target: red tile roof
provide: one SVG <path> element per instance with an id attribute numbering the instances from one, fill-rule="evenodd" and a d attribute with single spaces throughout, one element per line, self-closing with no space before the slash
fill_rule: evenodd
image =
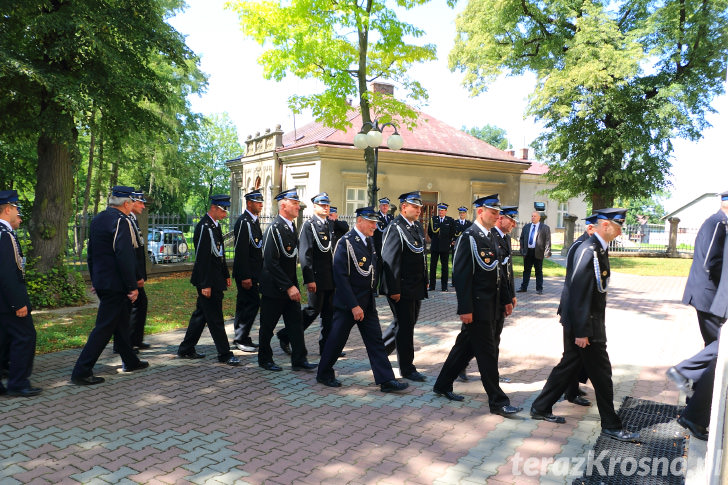
<path id="1" fill-rule="evenodd" d="M 519 159 L 483 141 L 432 117 L 420 111 L 416 127 L 413 131 L 405 128 L 399 130 L 404 142 L 403 151 L 411 151 L 444 154 L 442 155 L 458 156 L 515 162 L 530 163 Z M 345 130 L 337 130 L 329 128 L 318 122 L 313 122 L 283 135 L 283 146 L 277 151 L 285 151 L 298 147 L 314 144 L 329 144 L 347 146 L 353 146 L 353 139 L 362 125 L 362 117 L 356 110 L 352 110 L 349 120 L 353 125 Z M 382 147 L 386 148 L 386 140 L 392 129 L 387 127 L 384 132 Z"/>
<path id="2" fill-rule="evenodd" d="M 544 174 L 548 172 L 548 165 L 539 162 L 532 161 L 529 169 L 523 172 L 525 174 L 531 174 L 540 175 Z"/>

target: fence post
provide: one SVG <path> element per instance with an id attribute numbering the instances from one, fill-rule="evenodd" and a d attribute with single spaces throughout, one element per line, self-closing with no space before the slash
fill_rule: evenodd
<path id="1" fill-rule="evenodd" d="M 574 243 L 575 221 L 577 220 L 577 216 L 568 214 L 563 217 L 565 229 L 564 230 L 564 241 L 561 253 L 562 256 L 566 256 L 570 247 Z"/>
<path id="2" fill-rule="evenodd" d="M 668 220 L 670 224 L 669 241 L 668 243 L 667 254 L 668 257 L 678 257 L 677 246 L 677 242 L 678 226 L 680 219 L 676 217 L 669 217 Z"/>

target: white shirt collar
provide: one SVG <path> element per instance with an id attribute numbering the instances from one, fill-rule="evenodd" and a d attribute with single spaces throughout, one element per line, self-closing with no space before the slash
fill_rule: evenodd
<path id="1" fill-rule="evenodd" d="M 216 228 L 219 224 L 219 222 L 208 213 L 208 215 L 213 222 Z"/>
<path id="2" fill-rule="evenodd" d="M 480 224 L 480 222 L 476 219 L 474 222 L 474 224 L 478 226 L 486 235 L 487 236 L 490 232 L 490 231 Z"/>
<path id="3" fill-rule="evenodd" d="M 327 222 L 326 221 L 326 219 L 322 218 L 315 214 L 312 216 L 314 217 L 323 223 Z"/>
<path id="4" fill-rule="evenodd" d="M 608 244 L 596 231 L 594 234 L 597 238 L 602 246 L 603 250 L 607 250 L 608 246 Z"/>
<path id="5" fill-rule="evenodd" d="M 505 237 L 505 233 L 501 231 L 499 227 L 496 225 L 494 227 L 503 239 Z"/>
<path id="6" fill-rule="evenodd" d="M 291 231 L 294 232 L 295 232 L 293 228 L 293 222 L 289 220 L 281 215 L 281 217 L 285 222 L 288 226 Z"/>
<path id="7" fill-rule="evenodd" d="M 14 231 L 12 227 L 9 222 L 3 219 L 0 219 L 0 223 L 4 224 L 11 232 Z"/>
<path id="8" fill-rule="evenodd" d="M 362 234 L 355 225 L 354 228 L 354 229 L 361 239 L 368 245 L 367 241 L 367 237 Z"/>
<path id="9" fill-rule="evenodd" d="M 248 213 L 255 223 L 256 220 L 257 222 L 258 217 L 250 212 L 250 211 L 246 209 L 245 211 Z"/>

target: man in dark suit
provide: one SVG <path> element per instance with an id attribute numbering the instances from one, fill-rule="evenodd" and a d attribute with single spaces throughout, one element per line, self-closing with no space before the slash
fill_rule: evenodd
<path id="1" fill-rule="evenodd" d="M 232 366 L 238 366 L 240 362 L 230 349 L 224 323 L 222 304 L 224 293 L 230 285 L 230 275 L 226 260 L 222 231 L 219 221 L 227 217 L 230 204 L 230 196 L 221 194 L 210 196 L 210 209 L 201 219 L 195 227 L 194 240 L 196 255 L 190 282 L 197 288 L 198 297 L 195 309 L 191 316 L 185 336 L 178 349 L 178 357 L 185 359 L 200 359 L 206 357 L 195 349 L 206 323 L 215 344 L 219 362 Z"/>
<path id="2" fill-rule="evenodd" d="M 536 286 L 537 294 L 542 294 L 543 290 L 543 259 L 551 256 L 551 240 L 550 229 L 547 225 L 540 222 L 541 218 L 541 213 L 535 210 L 531 216 L 531 223 L 525 225 L 522 230 L 520 236 L 520 251 L 524 258 L 523 262 L 524 266 L 523 279 L 520 288 L 516 292 L 526 292 L 530 278 L 532 268 L 535 268 Z"/>
<path id="3" fill-rule="evenodd" d="M 426 271 L 424 235 L 421 228 L 416 222 L 421 213 L 422 203 L 419 191 L 400 195 L 401 208 L 400 213 L 389 225 L 383 240 L 382 253 L 382 266 L 383 270 L 381 292 L 387 296 L 397 321 L 394 331 L 398 361 L 402 377 L 413 381 L 424 382 L 426 377 L 418 372 L 414 364 L 414 344 L 413 339 L 414 327 L 418 318 L 422 299 L 427 298 L 427 276 Z"/>
<path id="4" fill-rule="evenodd" d="M 334 230 L 333 225 L 328 219 L 330 203 L 329 196 L 325 191 L 311 198 L 314 215 L 303 223 L 299 236 L 299 258 L 303 279 L 308 291 L 308 304 L 302 311 L 302 319 L 304 332 L 320 314 L 321 316 L 321 329 L 319 335 L 319 353 L 321 354 L 330 331 L 333 314 L 333 300 L 334 292 L 333 269 Z M 277 333 L 282 349 L 290 354 L 290 341 L 287 335 L 287 331 L 285 327 Z"/>
<path id="5" fill-rule="evenodd" d="M 430 248 L 430 269 L 429 290 L 434 292 L 436 281 L 436 272 L 438 261 L 440 261 L 441 271 L 441 290 L 447 292 L 449 272 L 449 258 L 454 238 L 455 228 L 455 222 L 451 217 L 446 215 L 449 204 L 441 203 L 437 205 L 439 215 L 431 217 L 428 226 L 427 233 L 431 241 Z"/>
<path id="6" fill-rule="evenodd" d="M 336 379 L 333 368 L 347 341 L 352 327 L 357 325 L 368 354 L 375 380 L 382 392 L 394 392 L 406 389 L 409 384 L 395 380 L 392 367 L 385 351 L 375 302 L 376 284 L 376 277 L 375 273 L 377 254 L 374 248 L 373 235 L 376 229 L 378 218 L 372 207 L 365 207 L 356 210 L 357 218 L 355 228 L 343 237 L 337 246 L 334 258 L 333 276 L 337 290 L 334 297 L 334 318 L 331 332 L 324 347 L 318 369 L 317 381 L 329 387 L 340 387 L 341 383 Z"/>
<path id="7" fill-rule="evenodd" d="M 381 254 L 383 236 L 388 226 L 394 218 L 390 213 L 390 200 L 387 196 L 379 199 L 379 212 L 377 213 L 378 219 L 377 226 L 374 235 L 375 247 L 377 254 Z"/>
<path id="8" fill-rule="evenodd" d="M 728 192 L 720 193 L 721 201 L 720 210 L 705 221 L 699 230 L 695 242 L 693 260 L 682 300 L 683 304 L 692 305 L 696 310 L 699 327 L 705 346 L 695 355 L 668 369 L 667 375 L 680 389 L 690 395 L 692 391 L 689 381 L 697 382 L 700 378 L 717 351 L 717 346 L 709 345 L 717 340 L 728 313 L 728 281 L 721 275 L 726 275 L 724 260 L 724 249 L 726 244 L 728 229 Z"/>
<path id="9" fill-rule="evenodd" d="M 3 269 L 0 273 L 0 344 L 8 351 L 8 373 L 7 390 L 0 381 L 0 395 L 7 394 L 14 396 L 30 397 L 42 393 L 42 388 L 32 387 L 29 378 L 32 372 L 36 343 L 36 332 L 31 314 L 31 307 L 24 276 L 25 260 L 15 232 L 22 221 L 17 190 L 0 191 L 0 261 Z"/>
<path id="10" fill-rule="evenodd" d="M 142 234 L 138 223 L 137 216 L 142 214 L 146 201 L 142 190 L 132 192 L 131 198 L 133 202 L 129 217 L 132 223 L 135 237 L 137 238 L 138 247 L 135 247 L 137 281 L 137 285 L 139 293 L 137 299 L 132 305 L 130 317 L 130 340 L 132 345 L 135 350 L 150 348 L 150 344 L 143 341 L 148 308 L 148 300 L 145 288 L 145 283 L 147 279 L 146 263 L 147 261 L 147 253 L 145 245 L 145 239 Z"/>
<path id="11" fill-rule="evenodd" d="M 258 347 L 251 339 L 250 332 L 260 306 L 259 281 L 263 260 L 262 248 L 263 244 L 263 237 L 260 225 L 259 217 L 264 201 L 260 190 L 256 189 L 249 193 L 245 194 L 246 208 L 239 217 L 234 227 L 234 243 L 235 252 L 232 276 L 236 283 L 237 291 L 233 346 L 244 352 L 256 352 Z"/>
<path id="12" fill-rule="evenodd" d="M 123 363 L 122 371 L 130 372 L 148 367 L 148 362 L 140 361 L 133 349 L 129 337 L 129 322 L 131 307 L 138 297 L 135 248 L 139 245 L 129 216 L 133 203 L 131 197 L 135 189 L 124 186 L 115 186 L 108 201 L 107 209 L 98 214 L 91 222 L 87 252 L 87 260 L 93 288 L 100 300 L 95 326 L 80 354 L 72 372 L 71 382 L 77 385 L 93 385 L 103 383 L 105 379 L 93 375 L 93 367 L 113 335 L 116 346 Z"/>
<path id="13" fill-rule="evenodd" d="M 498 195 L 494 194 L 473 201 L 476 208 L 476 221 L 460 237 L 455 255 L 453 275 L 457 297 L 457 312 L 463 325 L 454 345 L 444 363 L 433 389 L 434 393 L 455 401 L 463 401 L 464 397 L 453 392 L 453 383 L 458 374 L 474 355 L 476 359 L 484 388 L 487 394 L 491 413 L 506 416 L 514 415 L 522 409 L 510 405 L 510 400 L 499 386 L 498 354 L 495 342 L 495 327 L 496 315 L 506 306 L 508 315 L 512 309 L 511 298 L 507 291 L 502 291 L 507 284 L 502 281 L 503 272 L 496 235 L 491 231 L 499 217 L 500 207 Z"/>
<path id="14" fill-rule="evenodd" d="M 694 384 L 694 393 L 688 401 L 683 412 L 677 419 L 677 423 L 691 432 L 693 436 L 700 440 L 707 441 L 711 413 L 713 392 L 715 387 L 715 372 L 718 358 L 717 353 L 717 348 L 719 344 L 720 334 L 718 339 L 707 347 L 715 347 L 713 357 L 700 377 Z"/>
<path id="15" fill-rule="evenodd" d="M 338 208 L 334 206 L 330 206 L 329 211 L 329 215 L 328 220 L 333 224 L 334 236 L 333 244 L 335 248 L 339 239 L 349 231 L 349 224 L 344 220 L 339 220 Z"/>
<path id="16" fill-rule="evenodd" d="M 454 234 L 455 244 L 460 236 L 467 228 L 471 226 L 473 222 L 467 218 L 467 214 L 468 210 L 465 206 L 458 207 L 459 217 L 455 222 L 454 227 Z"/>
<path id="17" fill-rule="evenodd" d="M 575 256 L 573 271 L 568 282 L 568 295 L 562 310 L 561 321 L 563 325 L 564 352 L 561 360 L 552 371 L 541 393 L 534 401 L 531 408 L 531 418 L 538 420 L 544 420 L 555 423 L 565 423 L 565 418 L 552 414 L 552 407 L 576 378 L 583 363 L 594 386 L 603 435 L 621 441 L 638 441 L 639 434 L 625 430 L 614 408 L 614 397 L 611 366 L 607 352 L 605 318 L 606 296 L 610 273 L 608 251 L 608 244 L 620 235 L 625 218 L 626 209 L 603 209 L 598 215 L 598 223 L 593 236 L 581 243 Z"/>
<path id="18" fill-rule="evenodd" d="M 301 298 L 296 270 L 298 250 L 298 243 L 296 229 L 293 223 L 300 211 L 300 202 L 295 188 L 279 193 L 275 198 L 278 202 L 279 214 L 268 228 L 264 236 L 263 257 L 263 268 L 261 272 L 261 287 L 260 334 L 258 353 L 258 364 L 262 369 L 281 372 L 282 368 L 275 364 L 270 343 L 272 339 L 274 328 L 282 315 L 291 347 L 291 364 L 294 371 L 315 369 L 317 365 L 307 361 L 307 352 L 304 339 L 300 302 Z"/>

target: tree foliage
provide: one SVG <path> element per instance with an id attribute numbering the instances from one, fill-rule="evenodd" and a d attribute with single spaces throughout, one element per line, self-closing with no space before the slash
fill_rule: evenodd
<path id="1" fill-rule="evenodd" d="M 465 127 L 462 128 L 465 132 L 475 137 L 488 143 L 493 146 L 502 150 L 506 150 L 512 148 L 506 136 L 506 130 L 494 125 L 487 124 L 482 127 L 473 127 L 469 129 Z"/>
<path id="2" fill-rule="evenodd" d="M 375 117 L 385 122 L 396 117 L 397 121 L 411 125 L 417 116 L 414 109 L 396 98 L 368 90 L 367 83 L 377 79 L 384 79 L 398 84 L 413 102 L 426 99 L 426 92 L 420 83 L 409 76 L 409 68 L 416 63 L 435 59 L 435 46 L 431 44 L 417 45 L 407 42 L 423 36 L 424 32 L 414 26 L 399 20 L 392 6 L 409 9 L 426 3 L 430 0 L 397 0 L 390 2 L 371 0 L 346 0 L 335 2 L 327 0 L 253 1 L 233 0 L 226 4 L 238 14 L 243 33 L 267 48 L 259 60 L 263 66 L 265 78 L 279 80 L 290 74 L 303 79 L 317 79 L 323 86 L 322 92 L 311 94 L 297 94 L 289 98 L 289 106 L 297 112 L 310 108 L 316 120 L 331 128 L 342 129 L 351 125 L 349 121 L 350 106 L 346 99 L 357 98 L 364 123 L 372 121 L 371 107 L 375 109 Z M 373 150 L 367 149 L 365 154 L 370 195 L 373 176 Z"/>
<path id="3" fill-rule="evenodd" d="M 164 21 L 167 16 L 183 4 L 179 0 L 28 0 L 21 2 L 3 2 L 0 7 L 0 113 L 0 146 L 7 142 L 30 141 L 36 148 L 34 201 L 29 226 L 34 256 L 38 258 L 38 270 L 44 271 L 58 264 L 66 249 L 67 235 L 66 226 L 73 211 L 75 173 L 80 169 L 82 158 L 78 141 L 81 134 L 94 129 L 103 136 L 106 157 L 112 168 L 110 183 L 118 180 L 120 167 L 125 163 L 126 144 L 133 140 L 147 143 L 155 137 L 174 140 L 177 127 L 187 115 L 185 95 L 202 88 L 205 79 L 198 70 L 196 56 L 186 47 L 183 37 Z M 91 113 L 97 113 L 96 123 L 90 124 Z"/>
<path id="4" fill-rule="evenodd" d="M 543 2 L 512 0 L 471 0 L 457 21 L 458 35 L 449 59 L 451 68 L 465 71 L 465 84 L 476 94 L 483 91 L 501 74 L 516 75 L 531 71 L 537 75 L 537 84 L 529 102 L 529 113 L 544 124 L 546 130 L 536 141 L 537 155 L 549 165 L 549 178 L 557 183 L 553 194 L 562 198 L 587 194 L 595 208 L 612 205 L 616 197 L 644 198 L 667 187 L 674 136 L 695 140 L 708 125 L 704 115 L 713 111 L 710 104 L 714 97 L 723 93 L 728 51 L 728 0 L 621 0 L 610 2 L 595 0 L 550 0 Z"/>

